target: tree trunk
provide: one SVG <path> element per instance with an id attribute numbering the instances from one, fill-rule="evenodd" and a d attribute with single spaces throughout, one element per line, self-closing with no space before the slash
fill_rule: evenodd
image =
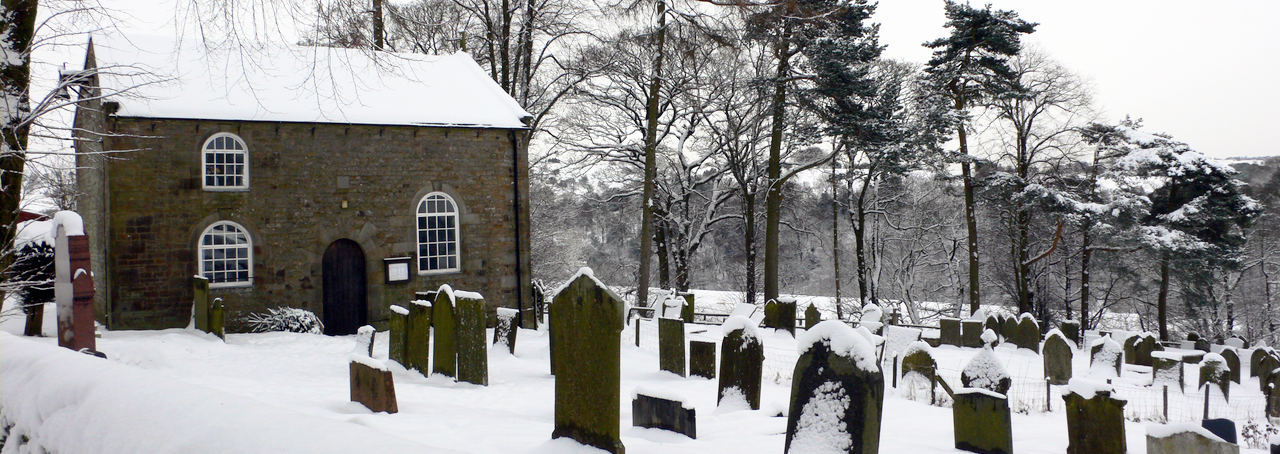
<path id="1" fill-rule="evenodd" d="M 374 50 L 380 51 L 384 50 L 385 36 L 383 14 L 383 0 L 372 0 L 372 12 L 373 16 L 372 20 L 374 39 Z"/>
<path id="2" fill-rule="evenodd" d="M 866 262 L 865 241 L 865 209 L 864 204 L 865 186 L 862 191 L 859 191 L 859 195 L 854 201 L 852 217 L 852 228 L 854 235 L 855 245 L 856 273 L 859 289 L 859 301 L 860 305 L 865 306 L 870 293 L 868 287 L 867 276 L 868 272 Z"/>
<path id="3" fill-rule="evenodd" d="M 1030 264 L 1026 263 L 1030 260 L 1029 242 L 1030 214 L 1025 210 L 1019 209 L 1016 215 L 1017 245 L 1017 259 L 1015 276 L 1017 288 L 1019 314 L 1032 312 L 1030 285 Z"/>
<path id="4" fill-rule="evenodd" d="M 745 303 L 755 305 L 756 287 L 756 226 L 754 222 L 755 218 L 755 192 L 744 192 L 744 232 L 746 263 Z"/>
<path id="5" fill-rule="evenodd" d="M 1168 250 L 1161 253 L 1160 270 L 1160 281 L 1157 306 L 1159 331 L 1161 341 L 1169 341 L 1167 327 L 1167 300 L 1169 284 L 1171 254 Z"/>
<path id="6" fill-rule="evenodd" d="M 671 282 L 670 251 L 670 238 L 668 237 L 669 229 L 665 221 L 656 221 L 654 228 L 654 236 L 653 240 L 657 248 L 657 255 L 659 278 L 659 287 L 666 289 L 672 288 Z"/>
<path id="7" fill-rule="evenodd" d="M 969 295 L 970 313 L 976 312 L 980 306 L 979 283 L 979 259 L 977 246 L 978 240 L 974 188 L 971 169 L 971 163 L 966 160 L 961 163 L 962 176 L 963 180 L 965 221 L 967 233 Z M 967 135 L 963 124 L 958 129 L 959 152 L 968 158 Z M 966 107 L 962 97 L 956 100 L 956 108 L 961 111 Z"/>
<path id="8" fill-rule="evenodd" d="M 34 0 L 3 0 L 3 9 L 0 13 L 0 35 L 6 38 L 0 41 L 0 49 L 6 58 L 0 59 L 0 86 L 4 99 L 0 101 L 0 163 L 0 220 L 0 250 L 7 252 L 0 257 L 0 269 L 7 269 L 13 258 L 12 254 L 18 215 L 21 207 L 22 187 L 29 128 L 26 122 L 31 113 L 29 89 L 30 83 L 30 49 L 34 34 L 38 2 Z"/>
<path id="9" fill-rule="evenodd" d="M 785 24 L 775 46 L 775 56 L 778 61 L 777 73 L 774 82 L 774 95 L 772 101 L 772 118 L 769 157 L 767 165 L 766 222 L 764 294 L 765 300 L 776 299 L 779 294 L 779 255 L 781 204 L 782 194 L 781 181 L 781 150 L 785 123 L 786 81 L 790 74 L 789 56 L 792 27 L 790 21 L 784 19 Z"/>
<path id="10" fill-rule="evenodd" d="M 650 273 L 650 258 L 652 254 L 653 209 L 652 204 L 656 174 L 657 126 L 659 114 L 659 100 L 661 76 L 664 56 L 666 9 L 665 1 L 659 0 L 657 4 L 657 13 L 658 25 L 656 46 L 657 50 L 650 84 L 646 111 L 645 156 L 645 174 L 642 201 L 642 223 L 640 235 L 641 252 L 637 290 L 637 305 L 647 305 Z"/>
<path id="11" fill-rule="evenodd" d="M 844 320 L 841 299 L 841 288 L 840 265 L 839 253 L 840 249 L 839 233 L 838 224 L 839 212 L 837 200 L 837 185 L 836 181 L 837 163 L 837 159 L 833 158 L 831 162 L 832 168 L 831 184 L 832 194 L 832 226 L 833 230 L 832 245 L 834 283 L 835 285 L 835 305 L 837 320 Z"/>

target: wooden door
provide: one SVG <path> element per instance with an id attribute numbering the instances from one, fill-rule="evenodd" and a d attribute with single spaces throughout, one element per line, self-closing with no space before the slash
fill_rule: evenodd
<path id="1" fill-rule="evenodd" d="M 324 333 L 328 335 L 344 335 L 356 333 L 357 329 L 366 324 L 367 310 L 367 288 L 365 254 L 357 243 L 348 239 L 340 239 L 330 244 L 325 251 L 322 261 L 323 311 Z"/>

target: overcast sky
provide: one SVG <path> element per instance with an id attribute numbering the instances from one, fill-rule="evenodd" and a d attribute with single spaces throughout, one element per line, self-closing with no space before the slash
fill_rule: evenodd
<path id="1" fill-rule="evenodd" d="M 1017 11 L 1024 20 L 1041 24 L 1023 41 L 1037 46 L 1081 76 L 1093 79 L 1096 101 L 1108 121 L 1117 121 L 1127 115 L 1144 120 L 1144 131 L 1168 133 L 1210 157 L 1280 156 L 1280 147 L 1274 138 L 1280 130 L 1280 23 L 1280 0 L 1220 0 L 1215 2 L 1174 0 L 993 0 L 993 8 Z M 881 23 L 881 43 L 888 45 L 885 57 L 925 63 L 931 52 L 920 44 L 946 35 L 943 0 L 881 0 L 874 21 Z M 970 4 L 979 7 L 987 2 L 975 1 Z"/>

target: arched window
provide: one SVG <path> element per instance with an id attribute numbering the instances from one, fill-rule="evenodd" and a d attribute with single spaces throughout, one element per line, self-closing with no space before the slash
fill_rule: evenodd
<path id="1" fill-rule="evenodd" d="M 433 192 L 423 198 L 417 206 L 417 236 L 419 273 L 429 273 L 459 271 L 458 211 L 457 206 L 453 199 L 445 193 Z"/>
<path id="2" fill-rule="evenodd" d="M 199 274 L 210 280 L 211 287 L 222 286 L 238 286 L 252 284 L 252 242 L 246 230 L 238 224 L 227 221 L 221 221 L 213 224 L 204 230 L 201 236 L 198 250 L 199 256 Z"/>
<path id="3" fill-rule="evenodd" d="M 247 148 L 242 140 L 233 134 L 227 133 L 218 133 L 209 138 L 202 147 L 203 163 L 203 185 L 206 190 L 241 189 L 247 189 L 249 185 L 249 178 L 247 152 Z"/>

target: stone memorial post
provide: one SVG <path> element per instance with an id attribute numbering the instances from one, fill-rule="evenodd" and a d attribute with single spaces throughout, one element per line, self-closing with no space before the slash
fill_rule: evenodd
<path id="1" fill-rule="evenodd" d="M 815 305 L 810 304 L 805 312 L 805 330 L 811 329 L 815 326 L 821 321 L 821 313 L 817 310 Z"/>
<path id="2" fill-rule="evenodd" d="M 389 330 L 388 341 L 389 345 L 388 358 L 407 368 L 406 352 L 407 326 L 407 320 L 409 313 L 408 309 L 398 305 L 390 305 Z"/>
<path id="3" fill-rule="evenodd" d="M 1111 398 L 1111 386 L 1077 378 L 1073 378 L 1063 398 L 1066 403 L 1066 413 L 1068 429 L 1068 454 L 1124 454 L 1127 448 L 1125 434 L 1123 408 L 1127 401 Z"/>
<path id="4" fill-rule="evenodd" d="M 194 297 L 193 302 L 193 317 L 194 327 L 198 330 L 208 332 L 208 314 L 210 306 L 209 291 L 209 280 L 202 276 L 193 276 L 192 281 Z"/>
<path id="5" fill-rule="evenodd" d="M 722 404 L 726 397 L 741 397 L 752 410 L 759 410 L 764 358 L 763 345 L 755 323 L 745 316 L 730 316 L 721 327 L 725 334 L 721 344 L 721 355 L 718 384 L 717 404 Z"/>
<path id="6" fill-rule="evenodd" d="M 59 346 L 78 351 L 83 349 L 96 350 L 94 307 L 93 303 L 94 291 L 94 284 L 91 272 L 89 241 L 83 230 L 82 220 L 78 214 L 68 211 L 61 211 L 54 215 L 52 230 L 55 234 L 55 300 L 57 304 L 58 336 Z"/>
<path id="7" fill-rule="evenodd" d="M 409 305 L 406 321 L 405 342 L 405 361 L 404 366 L 408 369 L 416 370 L 424 376 L 430 376 L 429 361 L 432 349 L 431 338 L 432 317 L 434 310 L 433 304 L 427 300 L 414 300 Z"/>
<path id="8" fill-rule="evenodd" d="M 695 319 L 695 294 L 688 292 L 681 292 L 677 295 L 685 300 L 685 304 L 682 308 L 681 317 L 685 323 L 694 323 Z"/>
<path id="9" fill-rule="evenodd" d="M 841 321 L 832 320 L 821 323 L 803 337 L 797 346 L 801 354 L 794 369 L 785 446 L 786 453 L 835 452 L 878 454 L 884 394 L 884 378 L 875 358 L 874 349 L 866 339 Z"/>
<path id="10" fill-rule="evenodd" d="M 691 340 L 689 343 L 689 369 L 690 375 L 698 376 L 710 379 L 716 378 L 716 342 L 711 342 Z"/>
<path id="11" fill-rule="evenodd" d="M 961 323 L 959 319 L 945 317 L 940 319 L 940 344 L 944 345 L 961 346 Z"/>
<path id="12" fill-rule="evenodd" d="M 552 355 L 557 365 L 555 385 L 555 427 L 552 438 L 569 437 L 581 443 L 616 454 L 623 454 L 626 450 L 620 439 L 620 375 L 621 333 L 624 323 L 626 303 L 592 276 L 590 269 L 584 268 L 553 298 L 553 309 L 550 315 L 551 333 L 554 343 Z"/>
<path id="13" fill-rule="evenodd" d="M 434 342 L 432 354 L 434 360 L 431 372 L 448 376 L 457 379 L 457 348 L 455 303 L 451 289 L 445 284 L 438 292 L 432 306 L 431 321 L 434 333 Z"/>
<path id="14" fill-rule="evenodd" d="M 1046 378 L 1051 385 L 1065 385 L 1072 377 L 1072 365 L 1074 353 L 1074 347 L 1061 332 L 1056 330 L 1050 332 L 1043 345 L 1043 367 Z"/>
<path id="15" fill-rule="evenodd" d="M 497 321 L 495 328 L 493 341 L 494 345 L 501 345 L 506 347 L 510 354 L 514 355 L 515 348 L 518 330 L 515 323 L 519 311 L 515 309 L 505 308 L 496 308 L 496 315 Z"/>
<path id="16" fill-rule="evenodd" d="M 686 369 L 685 329 L 683 320 L 676 318 L 667 318 L 663 317 L 658 319 L 659 337 L 659 355 L 660 369 L 682 376 L 687 376 Z"/>
<path id="17" fill-rule="evenodd" d="M 487 312 L 484 299 L 480 294 L 472 292 L 452 291 L 455 302 L 455 338 L 457 365 L 457 380 L 484 386 L 488 386 L 488 365 L 486 335 Z"/>

